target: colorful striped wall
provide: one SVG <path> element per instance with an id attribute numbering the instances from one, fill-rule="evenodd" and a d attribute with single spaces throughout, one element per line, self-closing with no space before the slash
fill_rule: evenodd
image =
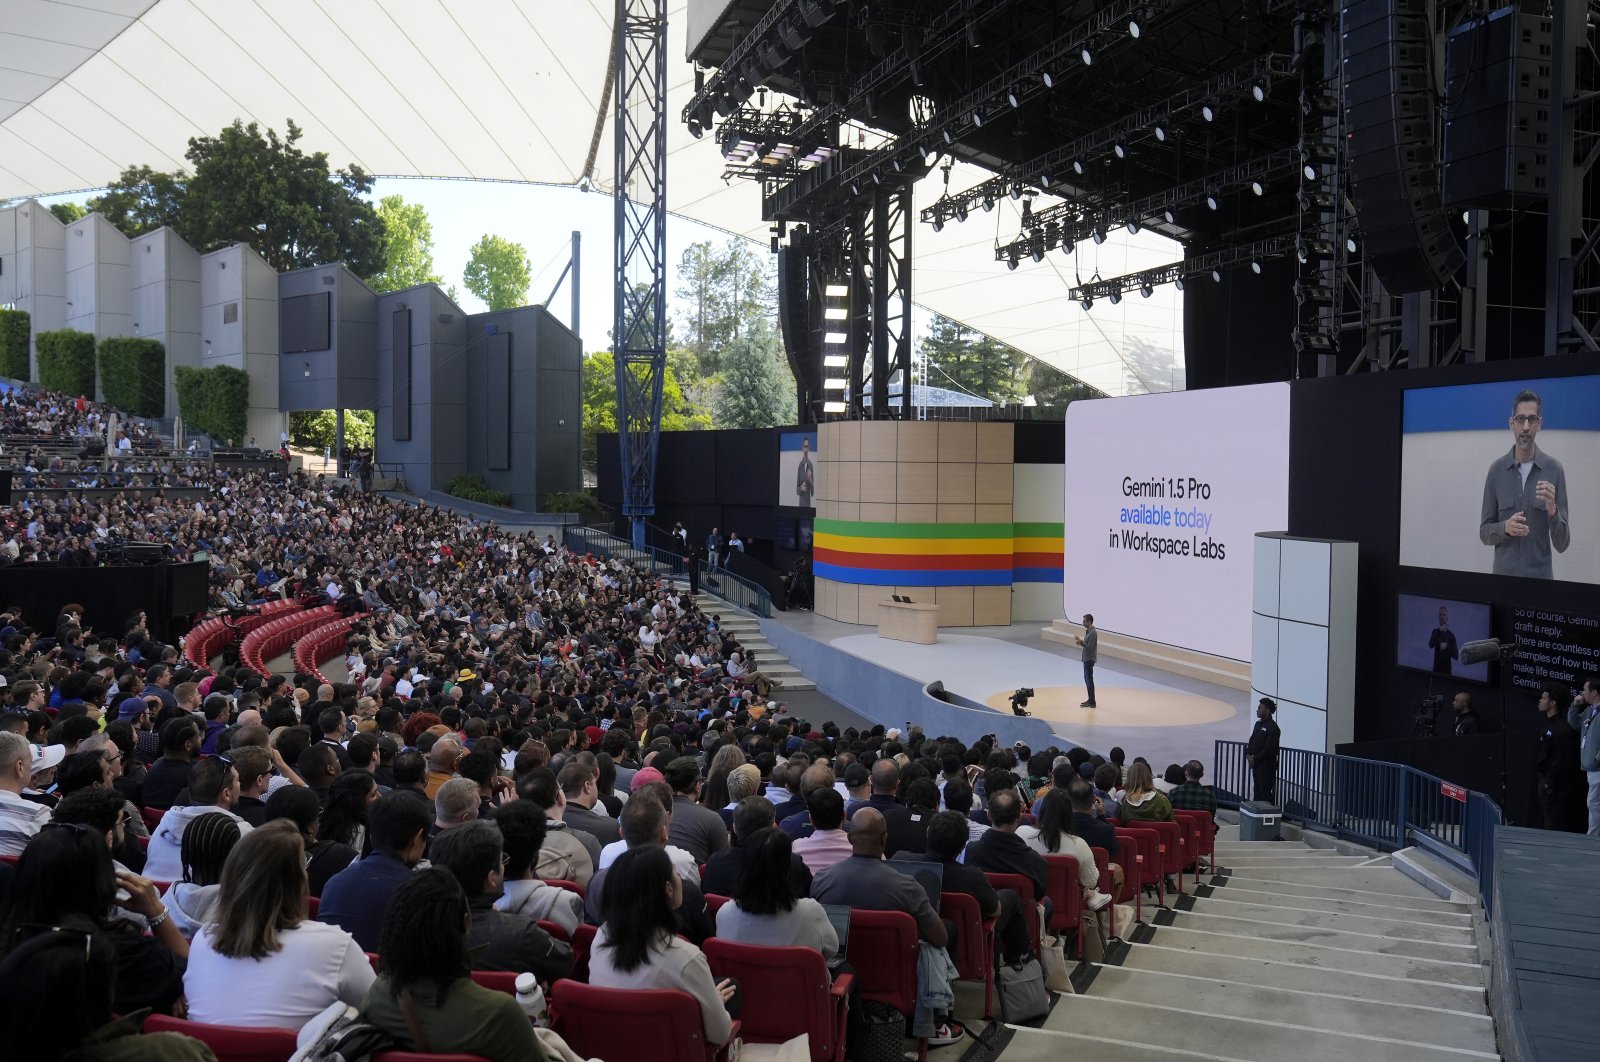
<path id="1" fill-rule="evenodd" d="M 1060 583 L 1062 579 L 1062 523 L 892 523 L 818 518 L 815 523 L 814 572 L 817 577 L 855 585 L 936 587 L 945 586 L 1009 586 L 1015 583 Z"/>

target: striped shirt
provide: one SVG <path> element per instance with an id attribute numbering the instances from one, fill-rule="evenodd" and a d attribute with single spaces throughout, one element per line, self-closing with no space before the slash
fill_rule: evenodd
<path id="1" fill-rule="evenodd" d="M 0 790 L 0 855 L 20 856 L 29 842 L 51 818 L 51 808 L 28 800 L 8 790 Z"/>

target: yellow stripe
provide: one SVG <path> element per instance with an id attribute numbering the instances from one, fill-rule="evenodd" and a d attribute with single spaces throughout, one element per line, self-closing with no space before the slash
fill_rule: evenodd
<path id="1" fill-rule="evenodd" d="M 914 556 L 927 555 L 999 555 L 1013 553 L 1012 539 L 924 539 L 860 537 L 818 533 L 813 540 L 818 547 L 852 553 Z"/>
<path id="2" fill-rule="evenodd" d="M 1012 551 L 1018 553 L 1049 553 L 1063 550 L 1064 538 L 1035 537 L 1019 537 L 1012 540 Z"/>

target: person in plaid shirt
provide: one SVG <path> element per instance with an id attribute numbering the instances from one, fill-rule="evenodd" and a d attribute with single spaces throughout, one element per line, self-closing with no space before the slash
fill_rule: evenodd
<path id="1" fill-rule="evenodd" d="M 1191 759 L 1184 767 L 1185 781 L 1172 789 L 1168 795 L 1171 805 L 1177 809 L 1205 811 L 1215 816 L 1217 807 L 1216 791 L 1212 787 L 1201 782 L 1204 769 L 1200 761 Z"/>

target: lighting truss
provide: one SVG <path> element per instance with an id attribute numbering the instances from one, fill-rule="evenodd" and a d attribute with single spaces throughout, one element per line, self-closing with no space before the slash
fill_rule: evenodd
<path id="1" fill-rule="evenodd" d="M 1257 261 L 1263 262 L 1288 256 L 1294 252 L 1294 238 L 1290 235 L 1282 235 L 1199 255 L 1175 263 L 1107 279 L 1096 280 L 1073 287 L 1068 294 L 1069 299 L 1081 302 L 1117 298 L 1128 292 L 1211 275 L 1214 271 L 1221 272 Z"/>
<path id="2" fill-rule="evenodd" d="M 800 172 L 816 167 L 839 152 L 832 144 L 818 143 L 806 148 L 793 131 L 806 119 L 803 113 L 780 103 L 778 109 L 765 111 L 752 107 L 742 107 L 726 118 L 717 129 L 717 141 L 727 165 L 723 175 L 762 179 L 786 172 Z"/>
<path id="3" fill-rule="evenodd" d="M 1282 149 L 1185 183 L 1169 190 L 1126 203 L 1110 202 L 1099 207 L 1070 201 L 1031 212 L 1029 227 L 1013 242 L 995 247 L 995 261 L 1008 261 L 1029 255 L 1035 244 L 1052 225 L 1059 234 L 1054 244 L 1058 247 L 1067 241 L 1077 244 L 1099 232 L 1134 223 L 1142 224 L 1163 216 L 1163 211 L 1180 209 L 1200 202 L 1208 195 L 1235 192 L 1248 186 L 1253 179 L 1268 179 L 1292 172 L 1299 159 L 1296 149 Z"/>
<path id="4" fill-rule="evenodd" d="M 1179 122 L 1198 113 L 1202 105 L 1233 95 L 1243 95 L 1257 78 L 1287 78 L 1292 72 L 1293 56 L 1271 52 L 1201 84 L 1191 86 L 1161 102 L 1124 117 L 1019 166 L 1015 166 L 963 192 L 942 198 L 920 212 L 923 223 L 947 222 L 955 216 L 957 205 L 965 205 L 970 213 L 972 206 L 987 198 L 997 198 L 1019 184 L 1034 185 L 1046 191 L 1059 184 L 1074 185 L 1073 164 L 1104 156 L 1118 141 L 1133 145 L 1146 136 L 1152 136 L 1158 124 L 1168 131 Z"/>
<path id="5" fill-rule="evenodd" d="M 1008 105 L 1006 95 L 1015 90 L 1023 103 L 1049 91 L 1038 75 L 1077 54 L 1089 41 L 1103 37 L 1102 49 L 1112 46 L 1113 38 L 1105 38 L 1112 29 L 1123 25 L 1138 10 L 1149 20 L 1171 8 L 1177 0 L 1113 0 L 1063 34 L 961 98 L 944 105 L 930 119 L 903 136 L 878 149 L 864 153 L 858 162 L 839 167 L 829 175 L 827 168 L 817 171 L 827 176 L 816 182 L 797 181 L 764 196 L 763 215 L 770 219 L 798 220 L 808 199 L 829 184 L 846 186 L 892 172 L 897 158 L 904 165 L 920 158 L 920 147 L 949 131 L 952 140 L 976 127 L 972 120 L 973 113 Z M 1114 39 L 1132 41 L 1124 33 Z"/>

